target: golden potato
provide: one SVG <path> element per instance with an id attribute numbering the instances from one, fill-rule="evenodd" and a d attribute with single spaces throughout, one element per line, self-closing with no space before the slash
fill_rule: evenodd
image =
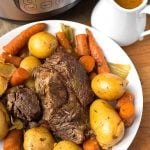
<path id="1" fill-rule="evenodd" d="M 33 78 L 29 78 L 25 83 L 25 86 L 28 88 L 35 88 L 35 80 Z"/>
<path id="2" fill-rule="evenodd" d="M 104 73 L 97 75 L 92 81 L 91 85 L 92 89 L 97 96 L 102 99 L 107 100 L 115 100 L 119 98 L 123 95 L 126 90 L 127 82 L 128 84 L 127 80 L 125 80 L 118 76 L 110 73 Z"/>
<path id="3" fill-rule="evenodd" d="M 65 141 L 60 141 L 59 143 L 55 145 L 53 150 L 82 150 L 78 145 L 70 141 L 63 140 Z"/>
<path id="4" fill-rule="evenodd" d="M 41 63 L 39 59 L 33 56 L 29 56 L 27 57 L 26 57 L 22 60 L 20 64 L 20 68 L 23 68 L 29 72 L 32 73 L 33 69 L 39 66 L 40 64 L 41 66 Z"/>
<path id="5" fill-rule="evenodd" d="M 107 148 L 111 147 L 117 143 L 123 138 L 124 132 L 124 124 L 123 122 L 116 111 L 115 111 L 113 107 L 104 100 L 98 99 L 99 100 L 95 100 L 90 107 L 90 123 L 91 127 L 95 133 L 96 134 L 96 138 L 100 145 L 103 149 L 107 149 Z"/>
<path id="6" fill-rule="evenodd" d="M 47 129 L 43 127 L 35 127 L 37 128 L 32 128 L 26 131 L 24 135 L 24 145 L 23 143 L 24 150 L 32 150 L 30 149 L 35 150 L 53 150 L 54 144 L 54 140 L 52 136 L 48 130 L 49 129 Z"/>
<path id="7" fill-rule="evenodd" d="M 44 32 L 40 32 L 34 35 L 29 39 L 28 46 L 29 50 L 33 56 L 37 56 L 35 57 L 40 58 L 42 59 L 47 57 L 51 55 L 57 47 L 58 45 L 58 43 L 56 37 L 49 33 L 45 31 Z"/>
<path id="8" fill-rule="evenodd" d="M 7 134 L 9 130 L 10 120 L 7 112 L 3 104 L 0 102 L 0 140 L 2 140 Z"/>
<path id="9" fill-rule="evenodd" d="M 5 63 L 0 62 L 0 76 L 5 78 L 8 79 L 11 77 L 16 68 L 13 64 Z"/>
<path id="10" fill-rule="evenodd" d="M 7 88 L 8 84 L 8 79 L 5 78 L 0 76 L 0 96 L 4 94 Z"/>

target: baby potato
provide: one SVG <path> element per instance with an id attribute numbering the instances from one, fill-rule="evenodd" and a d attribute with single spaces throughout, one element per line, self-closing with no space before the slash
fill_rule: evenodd
<path id="1" fill-rule="evenodd" d="M 52 136 L 48 130 L 49 129 L 47 129 L 43 127 L 35 127 L 37 128 L 32 128 L 26 131 L 24 135 L 24 145 L 23 143 L 24 150 L 32 150 L 30 149 L 35 150 L 53 150 L 54 144 L 54 140 Z"/>
<path id="2" fill-rule="evenodd" d="M 8 79 L 5 78 L 0 76 L 0 96 L 2 96 L 5 92 L 8 86 Z"/>
<path id="3" fill-rule="evenodd" d="M 28 46 L 29 50 L 34 57 L 35 55 L 35 57 L 43 59 L 51 55 L 57 47 L 58 45 L 58 43 L 56 37 L 49 33 L 50 32 L 42 31 L 44 32 L 40 32 L 30 37 L 32 38 L 29 39 Z"/>
<path id="4" fill-rule="evenodd" d="M 10 120 L 7 112 L 3 104 L 0 102 L 0 140 L 2 140 L 7 134 L 9 130 Z"/>
<path id="5" fill-rule="evenodd" d="M 96 134 L 96 138 L 99 144 L 103 149 L 107 149 L 111 147 L 117 143 L 123 138 L 124 134 L 124 124 L 122 120 L 121 119 L 118 114 L 110 104 L 104 100 L 100 99 L 96 100 L 95 100 L 90 107 L 90 123 L 91 127 L 95 133 Z"/>
<path id="6" fill-rule="evenodd" d="M 32 73 L 33 69 L 39 66 L 40 64 L 41 66 L 41 63 L 39 59 L 33 56 L 29 56 L 27 57 L 26 57 L 22 60 L 20 64 L 20 68 L 23 68 L 29 72 Z"/>
<path id="7" fill-rule="evenodd" d="M 127 80 L 125 80 L 118 76 L 110 73 L 104 73 L 97 75 L 92 81 L 91 85 L 92 89 L 97 96 L 102 99 L 107 100 L 115 100 L 119 98 L 123 95 L 126 90 L 127 84 L 128 83 Z"/>
<path id="8" fill-rule="evenodd" d="M 53 150 L 82 150 L 78 145 L 70 141 L 63 140 L 65 141 L 60 141 L 59 143 L 55 145 Z"/>
<path id="9" fill-rule="evenodd" d="M 35 88 L 35 80 L 33 78 L 29 78 L 25 83 L 25 86 L 28 88 Z"/>

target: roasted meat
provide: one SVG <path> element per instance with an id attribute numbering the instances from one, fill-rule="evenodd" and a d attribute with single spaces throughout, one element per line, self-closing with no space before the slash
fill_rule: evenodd
<path id="1" fill-rule="evenodd" d="M 34 91 L 32 89 L 26 88 L 22 86 L 17 86 L 10 89 L 6 92 L 5 101 L 5 103 L 9 112 L 16 118 L 20 118 L 22 120 L 26 122 L 36 121 L 39 120 L 42 114 L 40 103 L 40 101 L 38 97 Z"/>
<path id="2" fill-rule="evenodd" d="M 84 107 L 91 103 L 93 100 L 93 93 L 90 87 L 90 83 L 87 75 L 81 64 L 80 64 L 78 60 L 77 60 L 69 54 L 65 52 L 64 51 L 62 48 L 59 48 L 56 53 L 49 58 L 47 58 L 46 63 L 43 64 L 43 67 L 48 68 L 50 67 L 56 70 L 64 79 L 67 87 L 73 90 L 74 93 L 77 97 L 79 101 Z"/>
<path id="3" fill-rule="evenodd" d="M 88 120 L 88 114 L 86 109 L 87 105 L 93 101 L 93 95 L 88 78 L 84 70 L 77 60 L 70 55 L 71 54 L 65 53 L 61 48 L 49 58 L 47 58 L 46 62 L 41 66 L 36 69 L 33 74 L 35 78 L 35 85 L 36 91 L 41 99 L 42 103 L 43 115 L 41 122 L 48 124 L 49 129 L 53 131 L 54 134 L 61 138 L 66 140 L 70 140 L 78 144 L 82 143 L 85 138 L 85 134 L 89 127 Z"/>

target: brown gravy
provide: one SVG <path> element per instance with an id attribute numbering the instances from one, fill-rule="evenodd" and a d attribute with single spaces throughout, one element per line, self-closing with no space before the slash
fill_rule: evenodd
<path id="1" fill-rule="evenodd" d="M 142 0 L 116 0 L 114 1 L 122 7 L 128 9 L 132 9 L 137 7 L 144 1 Z"/>

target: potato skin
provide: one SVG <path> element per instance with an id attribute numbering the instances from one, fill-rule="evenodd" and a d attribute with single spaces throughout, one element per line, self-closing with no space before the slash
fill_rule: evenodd
<path id="1" fill-rule="evenodd" d="M 33 78 L 29 78 L 25 83 L 25 86 L 28 88 L 33 88 L 34 90 L 35 86 L 35 80 Z"/>
<path id="2" fill-rule="evenodd" d="M 96 138 L 100 145 L 103 149 L 107 149 L 107 148 L 111 147 L 117 143 L 123 138 L 124 134 L 124 124 L 122 120 L 121 119 L 118 114 L 110 104 L 104 100 L 100 99 L 96 100 L 95 100 L 90 107 L 90 123 L 91 127 L 94 131 L 96 135 Z"/>
<path id="3" fill-rule="evenodd" d="M 3 104 L 0 102 L 0 140 L 2 140 L 7 134 L 9 130 L 10 121 L 9 116 Z"/>
<path id="4" fill-rule="evenodd" d="M 5 77 L 0 76 L 0 96 L 2 96 L 5 92 L 7 88 L 8 84 L 8 79 L 4 78 Z"/>
<path id="5" fill-rule="evenodd" d="M 119 98 L 123 95 L 126 90 L 127 82 L 128 84 L 127 80 L 125 80 L 118 76 L 110 73 L 104 73 L 97 75 L 92 81 L 91 85 L 92 89 L 97 96 L 102 99 L 107 100 L 115 100 Z"/>
<path id="6" fill-rule="evenodd" d="M 60 141 L 59 143 L 55 145 L 53 150 L 82 150 L 78 145 L 70 141 L 67 141 L 63 140 L 65 141 Z"/>
<path id="7" fill-rule="evenodd" d="M 41 63 L 39 59 L 33 56 L 28 56 L 26 57 L 22 60 L 20 64 L 20 68 L 23 68 L 29 72 L 32 73 L 33 69 L 39 66 L 40 64 L 41 66 Z"/>
<path id="8" fill-rule="evenodd" d="M 49 129 L 47 129 L 43 127 L 35 127 L 37 128 L 32 128 L 26 131 L 24 135 L 24 142 L 23 144 L 24 150 L 53 150 L 54 144 L 54 140 L 52 136 L 48 130 Z"/>
<path id="9" fill-rule="evenodd" d="M 51 55 L 57 47 L 58 46 L 58 42 L 55 36 L 54 37 L 51 33 L 44 31 L 33 35 L 29 40 L 28 44 L 29 50 L 34 57 L 35 55 L 35 57 L 43 59 Z"/>

